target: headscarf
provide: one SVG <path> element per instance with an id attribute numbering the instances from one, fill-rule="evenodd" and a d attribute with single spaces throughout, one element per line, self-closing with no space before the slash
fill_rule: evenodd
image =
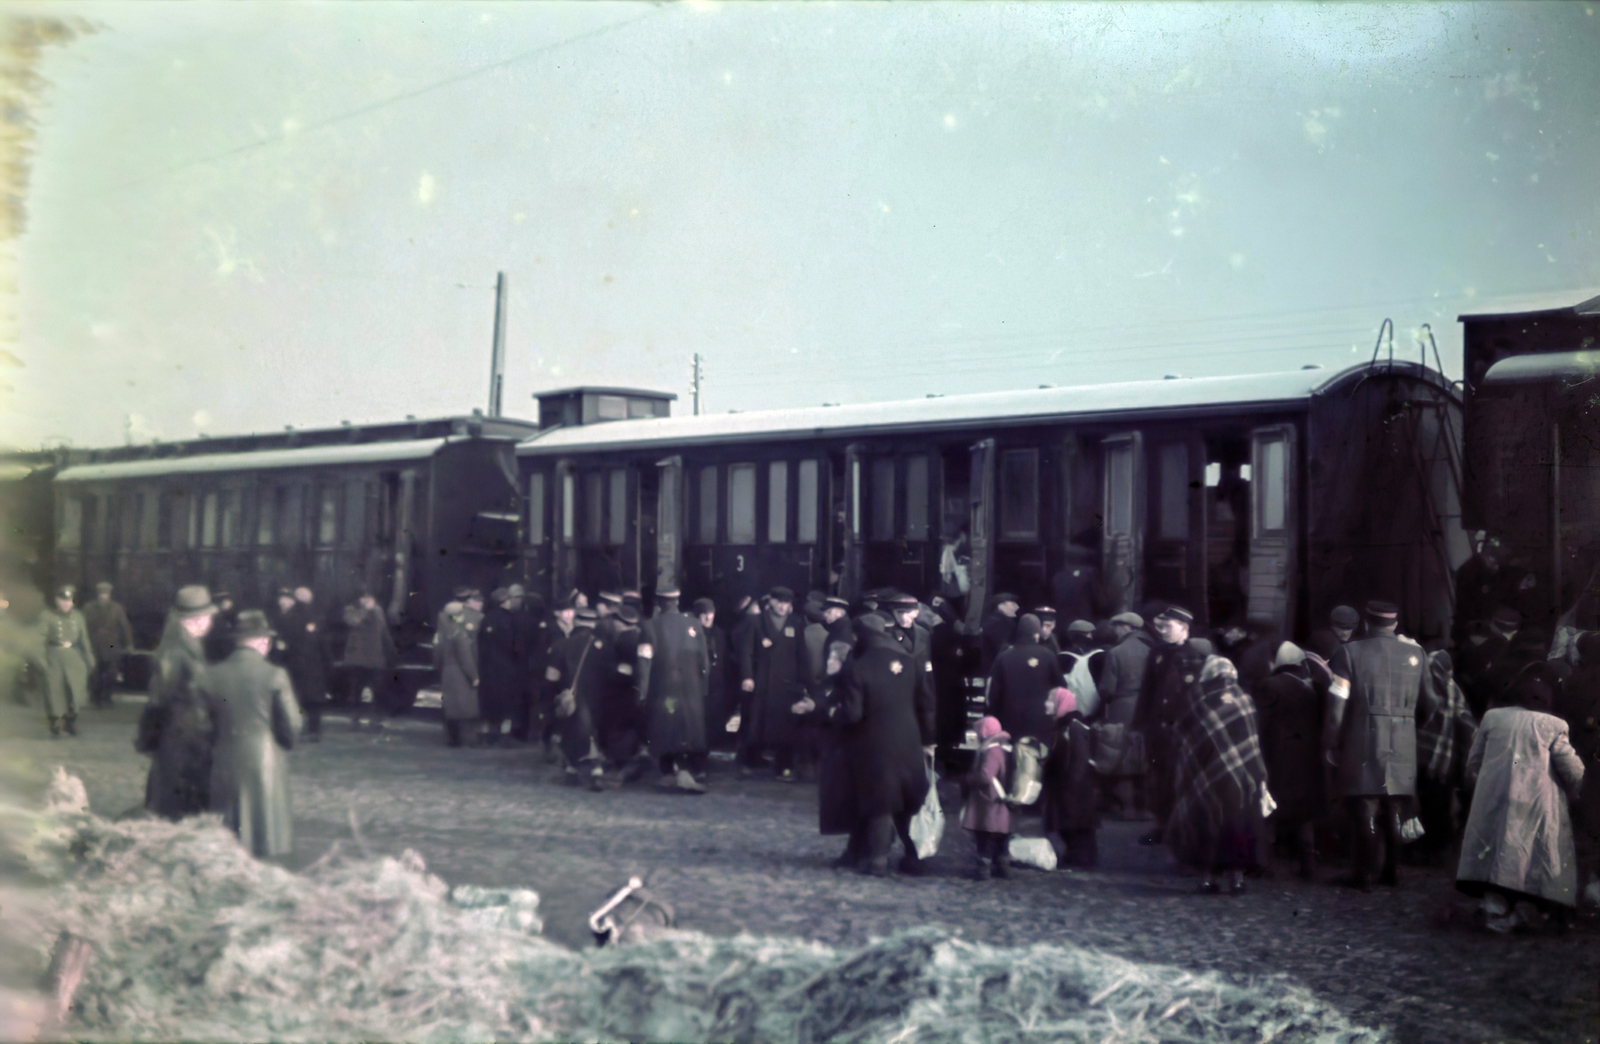
<path id="1" fill-rule="evenodd" d="M 997 718 L 990 716 L 984 716 L 977 724 L 977 735 L 980 743 L 1001 735 L 1003 731 L 1002 725 Z"/>
<path id="2" fill-rule="evenodd" d="M 1294 643 L 1289 641 L 1284 641 L 1277 648 L 1273 662 L 1274 669 L 1289 666 L 1301 665 L 1305 663 L 1306 657 L 1304 650 Z"/>
<path id="3" fill-rule="evenodd" d="M 1054 687 L 1050 693 L 1050 707 L 1053 718 L 1059 719 L 1077 710 L 1077 702 L 1076 697 L 1072 691 L 1065 687 Z"/>
<path id="4" fill-rule="evenodd" d="M 1223 656 L 1213 655 L 1208 655 L 1198 680 L 1204 687 L 1208 682 L 1219 681 L 1225 683 L 1236 683 L 1238 679 L 1237 669 L 1232 661 Z"/>

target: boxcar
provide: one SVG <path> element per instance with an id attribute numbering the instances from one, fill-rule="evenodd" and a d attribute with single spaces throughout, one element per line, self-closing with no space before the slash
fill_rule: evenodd
<path id="1" fill-rule="evenodd" d="M 1465 389 L 1466 481 L 1464 504 L 1467 525 L 1493 533 L 1507 545 L 1513 564 L 1532 572 L 1534 595 L 1523 602 L 1528 625 L 1549 631 L 1559 616 L 1578 606 L 1581 628 L 1600 627 L 1600 598 L 1580 599 L 1584 592 L 1600 597 L 1600 296 L 1571 306 L 1516 313 L 1463 315 Z"/>
<path id="2" fill-rule="evenodd" d="M 514 451 L 517 440 L 536 429 L 528 422 L 470 416 L 93 451 L 54 475 L 54 583 L 113 581 L 144 645 L 154 642 L 176 587 L 197 582 L 229 590 L 241 607 L 266 607 L 280 586 L 309 585 L 335 633 L 340 609 L 365 588 L 374 592 L 389 615 L 406 661 L 418 661 L 417 649 L 431 639 L 432 620 L 459 583 L 490 587 L 506 581 L 516 563 L 519 496 Z"/>
<path id="3" fill-rule="evenodd" d="M 686 597 L 711 596 L 723 607 L 777 584 L 851 595 L 889 585 L 926 597 L 940 587 L 946 547 L 970 553 L 967 622 L 977 624 L 988 596 L 1009 589 L 1031 605 L 1047 600 L 1054 574 L 1076 561 L 1099 565 L 1113 610 L 1168 599 L 1191 607 L 1208 627 L 1248 619 L 1296 635 L 1319 625 L 1332 605 L 1380 596 L 1400 602 L 1408 632 L 1428 638 L 1448 631 L 1452 569 L 1471 552 L 1459 520 L 1460 401 L 1451 384 L 1437 372 L 1410 363 L 1358 366 L 1332 375 L 1317 368 L 1249 376 L 1162 380 L 703 416 L 592 420 L 572 409 L 517 448 L 525 492 L 521 574 L 539 590 L 680 585 Z M 551 394 L 567 401 L 585 392 L 571 389 Z"/>

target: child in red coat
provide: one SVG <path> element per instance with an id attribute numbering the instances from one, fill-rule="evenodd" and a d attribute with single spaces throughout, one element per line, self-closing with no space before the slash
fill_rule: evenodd
<path id="1" fill-rule="evenodd" d="M 1012 747 L 1009 736 L 995 717 L 983 717 L 977 725 L 979 748 L 966 780 L 967 799 L 962 814 L 962 827 L 974 831 L 977 848 L 976 880 L 1009 877 L 1008 841 L 1011 830 L 1011 812 L 1005 800 L 1007 779 Z"/>

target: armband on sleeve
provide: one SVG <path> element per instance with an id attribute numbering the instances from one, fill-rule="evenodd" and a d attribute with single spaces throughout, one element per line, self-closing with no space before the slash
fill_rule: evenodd
<path id="1" fill-rule="evenodd" d="M 1329 693 L 1334 697 L 1343 700 L 1348 699 L 1350 692 L 1350 684 L 1348 680 L 1335 676 L 1330 684 Z"/>

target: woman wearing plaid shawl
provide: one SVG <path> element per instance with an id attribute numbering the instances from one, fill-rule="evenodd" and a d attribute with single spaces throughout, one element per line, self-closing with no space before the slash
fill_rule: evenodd
<path id="1" fill-rule="evenodd" d="M 1240 687 L 1234 664 L 1215 654 L 1207 658 L 1196 685 L 1188 686 L 1189 703 L 1174 727 L 1177 761 L 1175 802 L 1166 833 L 1167 844 L 1181 863 L 1199 868 L 1205 874 L 1200 891 L 1211 895 L 1221 891 L 1217 878 L 1227 873 L 1229 894 L 1244 893 L 1243 871 L 1259 865 L 1258 838 L 1264 816 L 1272 810 L 1272 800 L 1267 791 L 1267 772 L 1259 743 L 1254 702 Z"/>

